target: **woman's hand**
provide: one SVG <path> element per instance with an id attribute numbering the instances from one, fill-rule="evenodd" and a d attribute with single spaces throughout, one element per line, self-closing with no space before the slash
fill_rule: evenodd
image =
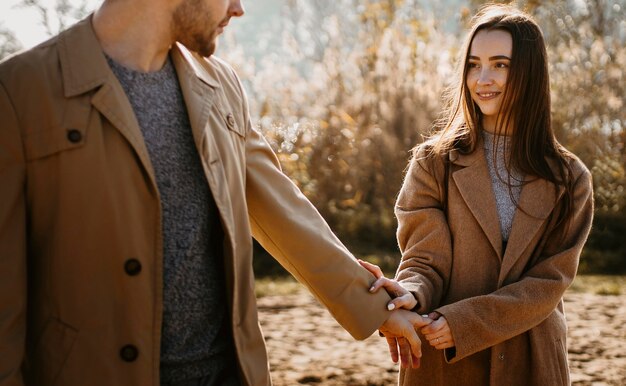
<path id="1" fill-rule="evenodd" d="M 447 321 L 442 315 L 436 312 L 432 312 L 427 316 L 434 321 L 430 324 L 422 328 L 421 331 L 430 344 L 432 346 L 437 349 L 444 349 L 454 347 L 455 345 L 454 339 Z"/>
<path id="2" fill-rule="evenodd" d="M 370 292 L 375 292 L 382 288 L 384 288 L 393 299 L 387 304 L 387 309 L 392 310 L 402 308 L 411 310 L 417 306 L 417 301 L 414 296 L 399 283 L 396 280 L 385 278 L 380 268 L 376 265 L 359 259 L 358 261 L 361 265 L 375 276 L 377 280 L 373 284 L 370 289 Z"/>

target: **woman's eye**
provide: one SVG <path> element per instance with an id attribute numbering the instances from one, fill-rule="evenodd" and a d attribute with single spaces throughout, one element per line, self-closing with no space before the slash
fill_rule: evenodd
<path id="1" fill-rule="evenodd" d="M 468 63 L 468 68 L 472 69 L 477 68 L 480 66 L 476 63 L 470 63 L 472 62 Z"/>
<path id="2" fill-rule="evenodd" d="M 506 63 L 501 62 L 496 64 L 496 68 L 507 68 L 509 67 L 507 63 Z"/>

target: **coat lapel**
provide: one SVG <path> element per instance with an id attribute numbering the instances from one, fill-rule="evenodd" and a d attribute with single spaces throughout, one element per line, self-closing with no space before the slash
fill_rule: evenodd
<path id="1" fill-rule="evenodd" d="M 211 144 L 214 140 L 212 131 L 207 127 L 211 109 L 214 104 L 216 95 L 216 89 L 220 85 L 210 77 L 200 66 L 196 61 L 192 54 L 183 47 L 176 44 L 171 51 L 172 59 L 178 76 L 181 89 L 187 110 L 196 146 L 201 156 L 208 155 L 210 164 L 219 161 L 218 153 L 211 148 Z"/>
<path id="2" fill-rule="evenodd" d="M 233 245 L 235 244 L 234 216 L 232 212 L 232 205 L 225 171 L 218 145 L 218 140 L 214 131 L 218 128 L 211 127 L 210 117 L 218 96 L 220 84 L 199 62 L 204 59 L 192 53 L 178 43 L 172 47 L 171 53 L 173 62 L 177 72 L 183 96 L 187 109 L 195 143 L 202 162 L 206 177 L 222 219 L 224 230 Z"/>
<path id="3" fill-rule="evenodd" d="M 563 188 L 559 188 L 558 196 L 556 190 L 555 185 L 541 178 L 531 177 L 527 176 L 520 195 L 519 204 L 514 216 L 511 232 L 505 253 L 503 259 L 499 277 L 499 287 L 503 283 L 508 273 L 523 253 L 542 227 L 551 213 L 563 192 Z"/>
<path id="4" fill-rule="evenodd" d="M 155 187 L 156 183 L 153 170 L 141 130 L 129 101 L 119 82 L 111 70 L 107 62 L 92 26 L 92 17 L 90 16 L 63 33 L 59 38 L 59 58 L 62 70 L 65 98 L 72 98 L 96 90 L 91 99 L 92 106 L 102 114 L 123 135 L 133 148 Z"/>
<path id="5" fill-rule="evenodd" d="M 463 199 L 482 229 L 499 258 L 502 258 L 502 240 L 495 199 L 486 161 L 482 151 L 482 145 L 478 143 L 476 150 L 469 154 L 462 154 L 455 152 L 451 153 L 451 162 L 457 165 L 465 167 L 452 173 L 452 177 Z"/>
<path id="6" fill-rule="evenodd" d="M 62 33 L 59 39 L 59 52 L 62 71 L 65 97 L 72 98 L 95 90 L 91 100 L 92 106 L 102 114 L 123 135 L 133 148 L 155 187 L 156 183 L 153 169 L 141 130 L 129 101 L 122 87 L 108 65 L 92 26 L 92 15 Z M 231 204 L 223 166 L 215 137 L 209 125 L 209 120 L 220 84 L 199 62 L 203 60 L 176 43 L 172 48 L 171 52 L 188 112 L 195 143 L 201 158 L 210 187 L 224 223 L 225 230 L 232 239 L 234 232 L 234 225 Z"/>

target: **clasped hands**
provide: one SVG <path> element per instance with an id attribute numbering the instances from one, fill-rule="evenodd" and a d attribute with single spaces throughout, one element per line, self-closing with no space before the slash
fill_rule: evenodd
<path id="1" fill-rule="evenodd" d="M 385 337 L 388 344 L 391 357 L 395 364 L 400 359 L 402 368 L 416 368 L 420 367 L 421 349 L 421 341 L 417 333 L 417 328 L 433 348 L 440 349 L 455 347 L 454 339 L 446 319 L 440 314 L 436 312 L 421 316 L 415 312 L 409 311 L 417 307 L 417 301 L 413 295 L 396 281 L 391 279 L 385 278 L 380 268 L 373 264 L 360 260 L 360 264 L 374 275 L 377 279 L 371 287 L 369 292 L 376 292 L 382 287 L 394 298 L 389 302 L 387 307 L 390 311 L 395 310 L 379 329 L 380 333 Z"/>

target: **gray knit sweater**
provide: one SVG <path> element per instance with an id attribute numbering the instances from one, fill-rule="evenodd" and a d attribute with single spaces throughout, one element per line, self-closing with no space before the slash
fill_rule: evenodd
<path id="1" fill-rule="evenodd" d="M 503 242 L 507 242 L 509 238 L 516 209 L 516 202 L 518 204 L 522 186 L 523 177 L 520 173 L 514 170 L 510 172 L 507 168 L 506 163 L 510 149 L 510 137 L 504 136 L 497 136 L 483 130 L 484 149 L 496 202 L 502 238 Z M 511 187 L 509 192 L 509 183 L 510 181 Z"/>
<path id="2" fill-rule="evenodd" d="M 234 359 L 226 354 L 232 352 L 232 340 L 227 323 L 225 285 L 223 277 L 223 235 L 218 212 L 206 179 L 194 141 L 188 116 L 174 67 L 169 57 L 161 71 L 147 73 L 137 72 L 124 67 L 107 58 L 110 66 L 124 88 L 141 128 L 155 174 L 161 201 L 163 247 L 163 322 L 161 342 L 161 380 L 163 384 L 202 377 L 219 372 L 223 367 L 234 363 Z"/>

